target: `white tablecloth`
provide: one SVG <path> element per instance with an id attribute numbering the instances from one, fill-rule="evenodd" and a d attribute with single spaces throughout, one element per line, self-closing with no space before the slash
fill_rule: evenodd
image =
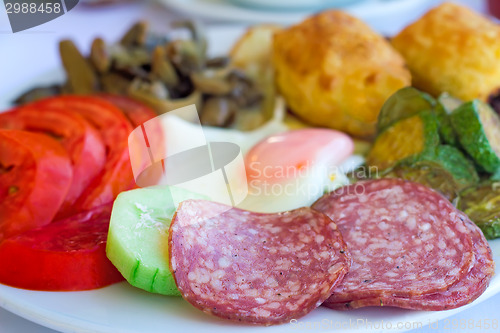
<path id="1" fill-rule="evenodd" d="M 133 4 L 127 4 L 98 8 L 90 8 L 80 5 L 67 14 L 53 21 L 25 32 L 12 34 L 9 27 L 5 11 L 0 6 L 0 98 L 10 92 L 13 88 L 25 85 L 27 81 L 48 71 L 60 65 L 57 48 L 57 42 L 63 38 L 72 38 L 81 49 L 87 51 L 93 38 L 101 36 L 110 41 L 114 41 L 134 22 L 140 18 L 149 20 L 156 28 L 166 27 L 167 22 L 181 15 L 167 10 L 156 4 L 152 4 L 146 1 Z M 473 321 L 477 323 L 485 320 L 500 319 L 500 294 L 447 319 L 448 321 L 439 321 L 437 329 L 426 327 L 414 331 L 415 333 L 432 332 L 439 333 L 458 332 L 444 327 L 447 322 L 449 327 L 454 320 Z M 29 322 L 0 308 L 0 333 L 17 333 L 21 332 L 54 333 L 54 331 Z M 427 8 L 383 21 L 373 22 L 374 27 L 387 34 L 394 33 L 406 24 L 419 16 Z M 473 7 L 478 10 L 484 10 L 484 3 L 480 0 L 462 0 L 461 2 Z M 479 329 L 467 329 L 462 332 L 482 331 Z M 495 331 L 491 329 L 484 332 Z"/>

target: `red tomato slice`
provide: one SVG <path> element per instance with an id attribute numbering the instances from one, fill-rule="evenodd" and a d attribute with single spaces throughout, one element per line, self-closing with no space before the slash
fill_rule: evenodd
<path id="1" fill-rule="evenodd" d="M 85 211 L 112 201 L 121 192 L 133 188 L 135 184 L 129 158 L 128 145 L 128 136 L 132 130 L 132 127 L 121 111 L 110 103 L 99 98 L 76 96 L 62 96 L 39 101 L 34 103 L 33 107 L 43 107 L 68 109 L 76 112 L 81 115 L 99 131 L 106 150 L 106 163 L 103 170 L 99 176 L 94 178 L 90 185 L 86 188 L 74 206 L 74 212 Z"/>
<path id="2" fill-rule="evenodd" d="M 0 128 L 7 128 L 31 131 L 32 132 L 41 132 L 58 139 L 69 155 L 73 168 L 73 180 L 66 197 L 61 207 L 59 215 L 67 215 L 71 211 L 73 205 L 90 183 L 100 172 L 104 166 L 105 162 L 105 150 L 98 131 L 87 122 L 83 117 L 76 113 L 68 110 L 26 106 L 12 111 L 0 114 Z"/>
<path id="3" fill-rule="evenodd" d="M 65 149 L 54 139 L 46 135 L 15 130 L 0 130 L 0 242 L 5 238 L 45 225 L 51 222 L 64 200 L 72 181 L 72 167 Z"/>
<path id="4" fill-rule="evenodd" d="M 145 105 L 135 100 L 125 96 L 109 94 L 99 94 L 98 97 L 103 99 L 111 103 L 121 110 L 129 120 L 134 127 L 138 127 L 147 121 L 154 118 L 158 116 L 152 109 Z"/>
<path id="5" fill-rule="evenodd" d="M 120 109 L 131 122 L 134 127 L 142 126 L 142 133 L 146 134 L 145 142 L 148 148 L 152 144 L 151 151 L 154 157 L 161 152 L 165 152 L 165 146 L 164 135 L 162 125 L 158 118 L 156 121 L 150 121 L 158 116 L 153 110 L 141 103 L 128 97 L 118 95 L 106 94 L 99 94 L 98 96 L 110 102 Z M 129 136 L 129 153 L 132 160 L 132 166 L 142 170 L 150 166 L 150 155 L 144 148 L 140 142 L 145 139 Z M 147 171 L 135 175 L 137 185 L 143 187 L 154 185 L 158 183 L 162 176 L 161 170 L 157 168 L 151 168 Z M 147 122 L 147 125 L 143 125 Z"/>
<path id="6" fill-rule="evenodd" d="M 6 240 L 0 244 L 0 283 L 23 289 L 50 291 L 73 291 L 94 289 L 103 287 L 123 280 L 121 275 L 107 258 L 105 250 L 111 210 L 111 205 L 106 205 L 79 214 L 66 219 L 54 222 L 44 227 L 32 230 Z"/>

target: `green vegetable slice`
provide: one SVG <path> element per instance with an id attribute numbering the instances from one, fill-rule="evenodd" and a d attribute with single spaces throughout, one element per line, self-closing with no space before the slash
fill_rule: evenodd
<path id="1" fill-rule="evenodd" d="M 381 171 L 385 170 L 398 162 L 406 159 L 411 160 L 416 160 L 424 154 L 434 154 L 435 150 L 439 143 L 438 124 L 436 117 L 431 111 L 425 111 L 401 120 L 393 124 L 378 135 L 367 157 L 367 164 L 376 167 Z"/>
<path id="2" fill-rule="evenodd" d="M 472 221 L 474 221 L 483 232 L 486 238 L 490 239 L 499 238 L 500 236 L 500 182 L 490 182 L 469 188 L 460 193 L 457 207 L 468 215 Z"/>
<path id="3" fill-rule="evenodd" d="M 399 90 L 395 93 L 386 101 L 382 107 L 378 117 L 378 121 L 377 125 L 378 133 L 382 132 L 396 122 L 400 120 L 414 115 L 422 111 L 433 109 L 436 103 L 433 97 L 426 93 L 424 93 L 412 87 L 406 87 Z"/>
<path id="4" fill-rule="evenodd" d="M 416 161 L 408 160 L 404 160 L 382 174 L 381 176 L 385 178 L 400 178 L 420 183 L 434 189 L 442 194 L 449 200 L 452 201 L 457 197 L 459 192 L 465 188 L 475 184 L 480 180 L 472 162 L 465 157 L 459 150 L 453 147 L 444 145 L 437 148 L 435 154 L 427 154 Z"/>
<path id="5" fill-rule="evenodd" d="M 207 199 L 206 197 L 175 187 L 158 187 L 135 189 L 121 193 L 114 202 L 108 235 L 106 252 L 109 259 L 131 285 L 149 292 L 175 296 L 181 296 L 169 269 L 168 250 L 168 231 L 171 221 L 176 209 L 173 199 L 177 202 L 189 199 Z"/>
<path id="6" fill-rule="evenodd" d="M 465 150 L 483 170 L 492 173 L 496 172 L 500 167 L 500 118 L 488 105 L 478 100 L 465 103 L 451 113 L 452 124 L 458 136 L 461 145 Z"/>
<path id="7" fill-rule="evenodd" d="M 499 169 L 492 175 L 491 180 L 492 181 L 500 181 L 500 169 Z"/>
<path id="8" fill-rule="evenodd" d="M 439 132 L 444 142 L 453 145 L 457 143 L 456 135 L 452 126 L 445 107 L 441 101 L 437 101 L 430 95 L 420 91 L 412 87 L 406 87 L 399 90 L 388 99 L 383 106 L 379 114 L 377 126 L 379 134 L 396 122 L 400 120 L 414 115 L 420 112 L 429 110 L 436 114 L 439 126 Z M 441 99 L 446 102 L 448 97 L 445 96 Z"/>

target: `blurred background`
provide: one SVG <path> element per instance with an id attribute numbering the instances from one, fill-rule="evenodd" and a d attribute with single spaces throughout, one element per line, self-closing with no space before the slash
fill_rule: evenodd
<path id="1" fill-rule="evenodd" d="M 362 19 L 382 34 L 391 36 L 432 7 L 443 1 L 437 0 L 154 0 L 150 1 L 112 0 L 80 0 L 79 4 L 67 14 L 45 24 L 28 30 L 13 34 L 5 10 L 0 9 L 0 101 L 4 102 L 6 98 L 20 91 L 20 87 L 29 87 L 33 79 L 42 80 L 49 73 L 60 66 L 58 51 L 58 41 L 64 38 L 71 38 L 83 53 L 88 53 L 92 40 L 98 36 L 111 43 L 119 39 L 130 26 L 138 20 L 147 20 L 152 30 L 159 32 L 167 31 L 172 21 L 185 18 L 196 19 L 203 23 L 209 29 L 227 30 L 227 34 L 220 34 L 218 38 L 231 40 L 237 37 L 247 26 L 258 23 L 269 22 L 287 25 L 293 24 L 324 8 L 339 7 Z M 499 318 L 500 294 L 450 318 L 452 320 L 479 320 Z M 52 333 L 53 331 L 31 323 L 0 308 L 0 333 L 27 332 Z M 500 0 L 471 0 L 458 0 L 454 2 L 461 3 L 487 15 L 495 14 L 500 18 Z M 447 332 L 447 330 L 433 330 L 433 332 Z"/>
<path id="2" fill-rule="evenodd" d="M 93 39 L 99 36 L 110 42 L 117 40 L 138 19 L 147 19 L 152 29 L 156 31 L 166 31 L 173 20 L 185 18 L 194 18 L 211 27 L 248 25 L 265 22 L 271 22 L 287 25 L 299 22 L 309 15 L 324 8 L 333 7 L 340 7 L 365 21 L 378 31 L 390 37 L 407 24 L 416 19 L 431 7 L 441 2 L 440 0 L 150 0 L 139 1 L 123 0 L 80 0 L 79 4 L 65 15 L 39 26 L 13 34 L 5 10 L 0 10 L 0 76 L 9 78 L 0 82 L 0 96 L 7 94 L 27 81 L 59 66 L 58 41 L 64 38 L 71 38 L 83 53 L 87 53 Z M 465 4 L 481 12 L 487 12 L 486 0 L 460 0 L 456 2 Z M 498 7 L 498 0 L 492 0 Z"/>

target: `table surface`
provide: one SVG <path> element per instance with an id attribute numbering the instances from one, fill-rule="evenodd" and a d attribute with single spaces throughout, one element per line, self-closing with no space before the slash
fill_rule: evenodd
<path id="1" fill-rule="evenodd" d="M 57 43 L 60 39 L 71 38 L 83 50 L 87 50 L 93 38 L 100 36 L 108 40 L 116 40 L 134 22 L 139 19 L 147 19 L 156 30 L 166 29 L 168 21 L 184 16 L 168 10 L 153 2 L 145 1 L 115 5 L 107 7 L 87 7 L 81 4 L 67 14 L 43 25 L 24 32 L 12 34 L 7 20 L 7 16 L 4 10 L 0 8 L 0 79 L 0 96 L 5 95 L 14 88 L 33 78 L 60 65 L 58 56 Z M 426 327 L 411 332 L 417 333 L 430 332 L 442 333 L 451 332 L 445 326 L 455 321 L 463 321 L 479 323 L 487 319 L 500 319 L 500 295 L 496 295 L 488 300 L 458 314 L 440 322 L 432 328 Z M 25 320 L 0 308 L 0 333 L 36 332 L 41 333 L 54 333 L 56 332 Z M 428 8 L 424 7 L 419 10 L 392 18 L 369 22 L 375 29 L 389 35 L 395 33 L 405 25 L 419 17 Z M 459 1 L 480 11 L 485 11 L 484 2 L 480 0 L 461 0 Z M 472 329 L 464 329 L 463 332 L 480 331 Z M 222 24 L 213 21 L 206 24 Z"/>

